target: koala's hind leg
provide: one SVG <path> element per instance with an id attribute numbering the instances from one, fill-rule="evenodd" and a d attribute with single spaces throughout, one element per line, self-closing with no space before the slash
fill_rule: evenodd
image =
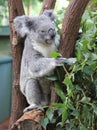
<path id="1" fill-rule="evenodd" d="M 37 80 L 33 79 L 29 79 L 27 82 L 25 91 L 26 99 L 29 105 L 29 106 L 24 109 L 24 113 L 25 112 L 32 109 L 39 108 L 37 107 L 41 106 L 42 94 L 41 88 Z"/>

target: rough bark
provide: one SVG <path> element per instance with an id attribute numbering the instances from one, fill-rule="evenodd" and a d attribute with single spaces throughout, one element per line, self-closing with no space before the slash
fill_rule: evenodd
<path id="1" fill-rule="evenodd" d="M 62 55 L 63 56 L 68 58 L 72 56 L 73 56 L 75 47 L 76 40 L 78 32 L 80 25 L 80 23 L 82 15 L 83 14 L 86 7 L 89 1 L 90 0 L 71 0 L 69 5 L 65 14 L 63 23 L 62 27 L 61 36 L 60 48 L 60 52 Z"/>
<path id="2" fill-rule="evenodd" d="M 43 118 L 44 117 L 44 113 L 40 110 L 33 110 L 28 112 L 27 112 L 23 114 L 23 116 L 19 119 L 12 125 L 11 130 L 42 130 L 42 128 L 40 124 L 40 118 Z"/>
<path id="3" fill-rule="evenodd" d="M 57 0 L 44 0 L 43 3 L 43 5 L 40 13 L 41 13 L 46 9 L 54 9 L 56 1 Z"/>
<path id="4" fill-rule="evenodd" d="M 24 13 L 23 5 L 22 4 L 22 0 L 8 0 L 9 10 L 9 16 L 10 30 L 11 34 L 10 37 L 12 50 L 13 64 L 13 78 L 14 76 L 13 83 L 12 98 L 12 102 L 11 115 L 9 128 L 9 130 L 11 126 L 22 114 L 23 110 L 26 105 L 25 99 L 21 93 L 20 94 L 19 86 L 20 70 L 21 59 L 23 48 L 24 39 L 22 39 L 16 34 L 13 24 L 13 20 L 16 16 L 23 15 Z"/>

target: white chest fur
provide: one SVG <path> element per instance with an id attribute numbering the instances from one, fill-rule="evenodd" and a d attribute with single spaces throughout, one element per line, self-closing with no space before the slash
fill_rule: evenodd
<path id="1" fill-rule="evenodd" d="M 46 46 L 47 45 L 35 44 L 36 43 L 32 44 L 35 46 L 33 48 L 38 51 L 45 57 L 51 57 L 51 53 L 55 51 L 56 49 L 55 44 L 48 45 Z"/>

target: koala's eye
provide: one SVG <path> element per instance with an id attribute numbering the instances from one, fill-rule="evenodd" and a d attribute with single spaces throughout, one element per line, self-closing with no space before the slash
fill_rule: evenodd
<path id="1" fill-rule="evenodd" d="M 43 33 L 45 33 L 45 31 L 43 30 L 40 31 Z"/>

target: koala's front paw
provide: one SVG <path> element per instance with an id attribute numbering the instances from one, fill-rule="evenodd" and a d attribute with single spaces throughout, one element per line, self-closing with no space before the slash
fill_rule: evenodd
<path id="1" fill-rule="evenodd" d="M 77 61 L 76 58 L 67 58 L 69 59 L 65 58 L 57 58 L 56 61 L 57 66 L 61 66 L 65 64 L 65 63 L 69 65 L 73 64 Z"/>
<path id="2" fill-rule="evenodd" d="M 75 63 L 77 60 L 76 58 L 68 58 L 66 62 L 66 63 L 70 65 Z"/>
<path id="3" fill-rule="evenodd" d="M 56 64 L 57 66 L 61 66 L 65 64 L 63 63 L 65 63 L 67 59 L 65 58 L 57 58 L 56 60 Z"/>
<path id="4" fill-rule="evenodd" d="M 40 105 L 32 104 L 30 106 L 26 107 L 23 111 L 24 113 L 33 109 L 37 109 L 41 106 Z"/>

